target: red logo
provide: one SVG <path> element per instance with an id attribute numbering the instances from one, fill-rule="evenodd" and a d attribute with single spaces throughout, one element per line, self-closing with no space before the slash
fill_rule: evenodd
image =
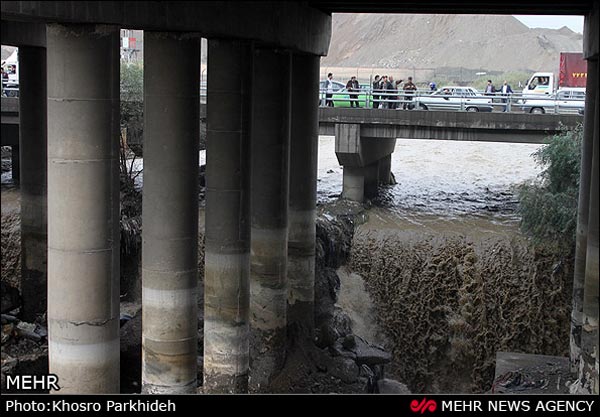
<path id="1" fill-rule="evenodd" d="M 410 406 L 411 410 L 415 413 L 419 412 L 422 414 L 426 412 L 426 411 L 430 412 L 434 412 L 437 408 L 437 404 L 435 400 L 423 398 L 420 402 L 416 399 L 411 401 Z"/>

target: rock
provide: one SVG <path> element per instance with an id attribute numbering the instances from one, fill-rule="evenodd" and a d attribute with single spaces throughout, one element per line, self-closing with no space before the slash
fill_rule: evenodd
<path id="1" fill-rule="evenodd" d="M 331 366 L 329 370 L 330 374 L 341 380 L 346 383 L 355 383 L 358 379 L 359 373 L 359 369 L 354 360 L 340 356 L 333 358 Z"/>
<path id="2" fill-rule="evenodd" d="M 330 346 L 330 351 L 333 356 L 340 356 L 348 358 L 355 360 L 357 355 L 353 352 L 347 349 L 343 346 L 343 340 L 346 338 L 338 338 L 332 346 Z"/>
<path id="3" fill-rule="evenodd" d="M 12 337 L 15 325 L 11 323 L 9 323 L 2 326 L 1 339 L 1 344 L 3 345 Z"/>
<path id="4" fill-rule="evenodd" d="M 41 352 L 21 355 L 17 358 L 10 358 L 7 364 L 3 363 L 2 368 L 2 393 L 46 393 L 49 391 L 34 386 L 34 390 L 23 391 L 12 388 L 8 391 L 5 385 L 5 375 L 48 375 L 48 354 L 47 349 Z"/>
<path id="5" fill-rule="evenodd" d="M 406 385 L 395 380 L 389 379 L 382 379 L 377 382 L 378 389 L 380 394 L 411 394 L 411 392 Z"/>
<path id="6" fill-rule="evenodd" d="M 120 330 L 120 355 L 121 389 L 121 393 L 139 393 L 141 380 L 141 327 L 142 314 L 138 314 L 124 323 Z"/>
<path id="7" fill-rule="evenodd" d="M 380 365 L 390 363 L 392 359 L 392 355 L 379 347 L 371 345 L 358 336 L 352 335 L 355 341 L 355 346 L 352 350 L 356 355 L 356 360 L 359 365 L 365 364 L 371 366 Z"/>
<path id="8" fill-rule="evenodd" d="M 11 311 L 15 309 L 20 306 L 20 297 L 18 289 L 9 285 L 6 282 L 2 281 L 0 282 L 1 302 L 1 313 L 6 313 Z"/>
<path id="9" fill-rule="evenodd" d="M 343 339 L 342 344 L 342 345 L 345 349 L 350 350 L 356 347 L 356 343 L 354 335 L 348 335 Z"/>

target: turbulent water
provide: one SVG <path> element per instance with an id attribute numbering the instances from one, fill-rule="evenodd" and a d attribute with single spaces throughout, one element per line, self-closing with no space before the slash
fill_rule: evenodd
<path id="1" fill-rule="evenodd" d="M 398 184 L 383 191 L 378 205 L 382 205 L 404 218 L 413 214 L 435 214 L 446 218 L 460 216 L 466 214 L 487 216 L 490 212 L 511 217 L 517 202 L 510 190 L 513 185 L 533 178 L 540 172 L 531 155 L 541 145 L 480 142 L 398 139 L 392 158 L 392 171 Z M 321 203 L 330 201 L 338 196 L 342 189 L 342 169 L 336 160 L 334 136 L 321 136 L 319 144 L 319 171 L 318 198 Z"/>
<path id="2" fill-rule="evenodd" d="M 549 248 L 535 248 L 519 230 L 519 219 L 515 210 L 518 203 L 511 190 L 514 185 L 534 178 L 540 172 L 531 155 L 540 145 L 534 145 L 399 139 L 392 160 L 392 170 L 399 184 L 379 190 L 381 194 L 367 211 L 366 221 L 356 227 L 350 259 L 346 270 L 338 271 L 342 284 L 340 302 L 348 311 L 359 331 L 369 330 L 373 338 L 380 338 L 373 326 L 382 331 L 387 349 L 393 353 L 392 374 L 415 392 L 483 392 L 489 389 L 494 375 L 496 351 L 512 351 L 562 356 L 567 354 L 572 270 L 571 263 Z M 321 205 L 338 197 L 342 187 L 342 169 L 335 158 L 333 137 L 322 137 L 320 143 L 318 198 Z M 365 290 L 360 286 L 357 277 L 362 277 Z"/>

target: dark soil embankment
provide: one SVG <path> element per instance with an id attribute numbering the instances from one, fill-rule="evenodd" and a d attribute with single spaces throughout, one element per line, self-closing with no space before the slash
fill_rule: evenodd
<path id="1" fill-rule="evenodd" d="M 398 379 L 408 384 L 412 392 L 483 392 L 489 389 L 493 380 L 496 350 L 564 356 L 568 353 L 572 266 L 549 248 L 533 248 L 526 240 L 495 237 L 474 242 L 462 236 L 444 238 L 420 235 L 411 239 L 400 234 L 384 237 L 367 235 L 355 236 L 349 266 L 364 277 L 367 289 L 376 304 L 378 322 L 391 342 L 390 349 L 393 353 L 392 371 Z"/>

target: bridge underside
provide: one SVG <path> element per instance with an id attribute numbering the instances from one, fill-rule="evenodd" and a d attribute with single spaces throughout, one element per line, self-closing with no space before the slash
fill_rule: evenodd
<path id="1" fill-rule="evenodd" d="M 551 4 L 530 1 L 501 3 L 464 1 L 436 2 L 148 2 L 2 1 L 2 42 L 20 47 L 19 145 L 21 153 L 21 205 L 23 317 L 30 321 L 47 310 L 49 338 L 49 371 L 60 376 L 61 393 L 119 393 L 119 28 L 143 29 L 145 38 L 144 100 L 145 164 L 143 199 L 143 271 L 142 388 L 144 392 L 177 393 L 195 392 L 197 353 L 197 208 L 200 36 L 208 38 L 207 161 L 204 368 L 204 392 L 242 392 L 265 389 L 285 361 L 286 327 L 300 328 L 305 341 L 312 340 L 313 315 L 317 146 L 319 127 L 319 57 L 327 53 L 331 34 L 331 12 L 496 13 L 585 13 L 584 55 L 588 62 L 588 98 L 586 102 L 573 315 L 572 362 L 579 372 L 583 389 L 598 393 L 598 97 L 598 2 L 576 0 Z M 387 172 L 394 137 L 444 135 L 454 137 L 426 119 L 439 113 L 405 112 L 405 124 L 372 118 L 353 137 L 375 143 L 375 151 L 359 152 L 355 184 L 369 187 Z M 529 142 L 530 121 L 523 119 L 523 128 L 510 127 L 478 113 L 479 122 L 458 114 L 448 121 L 460 136 L 492 138 L 493 130 L 515 132 L 515 140 Z M 361 124 L 367 113 L 329 114 L 322 110 L 327 133 L 339 126 Z M 259 375 L 249 367 L 252 356 L 264 361 Z M 164 316 L 170 317 L 174 325 L 164 330 Z"/>

